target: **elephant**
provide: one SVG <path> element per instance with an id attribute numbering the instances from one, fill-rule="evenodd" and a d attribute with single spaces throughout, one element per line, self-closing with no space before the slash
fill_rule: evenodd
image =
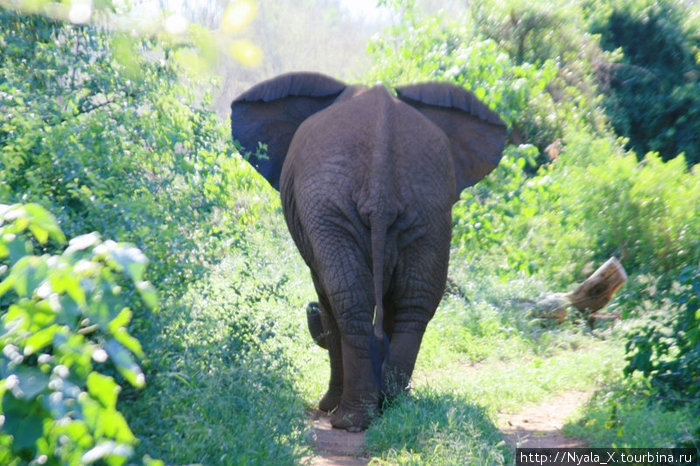
<path id="1" fill-rule="evenodd" d="M 293 72 L 259 83 L 235 98 L 231 105 L 232 138 L 256 170 L 280 193 L 284 218 L 295 244 L 309 269 L 318 299 L 318 312 L 309 314 L 311 330 L 330 354 L 330 379 L 326 393 L 319 402 L 319 409 L 330 413 L 332 427 L 362 432 L 380 411 L 382 401 L 408 389 L 423 335 L 441 300 L 446 284 L 452 228 L 451 209 L 463 189 L 478 182 L 498 165 L 505 142 L 506 126 L 499 116 L 462 87 L 437 81 L 397 87 L 350 85 L 316 72 Z"/>

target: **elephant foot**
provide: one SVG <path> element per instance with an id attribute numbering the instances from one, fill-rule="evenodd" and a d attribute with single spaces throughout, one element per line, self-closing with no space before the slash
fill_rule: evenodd
<path id="1" fill-rule="evenodd" d="M 320 401 L 319 404 L 319 410 L 323 411 L 328 412 L 334 411 L 339 405 L 341 401 L 342 389 L 339 390 L 329 389 Z"/>
<path id="2" fill-rule="evenodd" d="M 360 432 L 366 430 L 373 418 L 377 416 L 378 408 L 376 402 L 370 403 L 362 403 L 355 408 L 347 406 L 347 403 L 341 402 L 337 409 L 331 414 L 330 419 L 331 425 L 335 428 L 347 430 L 349 432 Z"/>
<path id="3" fill-rule="evenodd" d="M 390 403 L 392 401 L 396 398 L 404 394 L 409 394 L 411 389 L 411 384 L 410 377 L 396 368 L 385 369 L 383 376 L 383 389 L 382 394 L 385 401 Z"/>

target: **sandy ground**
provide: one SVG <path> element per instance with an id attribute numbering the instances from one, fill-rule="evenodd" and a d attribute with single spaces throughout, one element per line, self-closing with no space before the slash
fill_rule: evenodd
<path id="1" fill-rule="evenodd" d="M 364 432 L 356 433 L 350 433 L 344 430 L 334 429 L 330 424 L 329 417 L 319 410 L 315 410 L 311 413 L 312 427 L 308 434 L 309 440 L 314 447 L 317 455 L 311 459 L 310 464 L 315 466 L 319 465 L 332 465 L 347 466 L 366 465 L 368 460 L 362 457 L 365 436 Z"/>
<path id="2" fill-rule="evenodd" d="M 498 416 L 498 427 L 504 433 L 507 443 L 513 447 L 543 448 L 566 447 L 583 447 L 587 446 L 581 440 L 564 436 L 561 431 L 564 424 L 577 408 L 586 402 L 591 393 L 578 391 L 568 391 L 547 399 L 540 403 L 526 406 L 520 413 L 503 413 Z M 316 410 L 310 413 L 312 424 L 308 437 L 316 452 L 316 456 L 309 458 L 309 464 L 316 466 L 332 465 L 345 466 L 367 465 L 368 460 L 364 455 L 364 433 L 349 433 L 343 430 L 333 429 L 330 424 L 328 416 Z"/>
<path id="3" fill-rule="evenodd" d="M 534 448 L 570 448 L 587 446 L 580 440 L 562 435 L 561 430 L 566 420 L 574 413 L 576 409 L 587 401 L 591 393 L 578 391 L 567 391 L 537 404 L 527 406 L 517 414 L 500 414 L 498 418 L 498 427 L 504 434 L 508 443 L 513 447 Z"/>

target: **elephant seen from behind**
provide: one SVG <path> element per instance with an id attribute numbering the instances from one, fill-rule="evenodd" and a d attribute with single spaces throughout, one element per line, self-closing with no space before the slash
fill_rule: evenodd
<path id="1" fill-rule="evenodd" d="M 249 155 L 249 162 L 280 192 L 286 224 L 309 270 L 318 296 L 319 314 L 310 314 L 310 324 L 330 355 L 330 380 L 327 392 L 319 403 L 319 409 L 330 412 L 332 426 L 354 431 L 364 430 L 378 411 L 381 398 L 398 394 L 408 386 L 426 326 L 435 312 L 445 289 L 451 236 L 451 209 L 463 189 L 476 183 L 497 166 L 505 143 L 506 127 L 499 117 L 467 91 L 451 84 L 435 82 L 398 87 L 393 92 L 381 85 L 370 87 L 350 85 L 317 73 L 288 73 L 256 85 L 232 101 L 232 136 Z M 261 153 L 260 142 L 268 151 Z"/>

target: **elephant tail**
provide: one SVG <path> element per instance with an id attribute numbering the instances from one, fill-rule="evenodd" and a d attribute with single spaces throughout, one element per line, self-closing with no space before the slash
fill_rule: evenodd
<path id="1" fill-rule="evenodd" d="M 372 260 L 373 281 L 375 300 L 375 311 L 373 331 L 370 337 L 370 356 L 372 361 L 375 383 L 381 390 L 382 387 L 382 364 L 388 362 L 389 358 L 389 341 L 387 336 L 383 329 L 384 312 L 383 299 L 384 258 L 386 237 L 388 228 L 388 223 L 385 217 L 381 215 L 370 215 L 371 252 Z"/>
<path id="2" fill-rule="evenodd" d="M 376 307 L 373 332 L 376 339 L 381 340 L 383 335 L 383 321 L 384 317 L 383 294 L 384 282 L 383 284 L 384 270 L 384 255 L 386 236 L 388 227 L 385 219 L 380 215 L 370 217 L 372 267 L 375 304 Z"/>

